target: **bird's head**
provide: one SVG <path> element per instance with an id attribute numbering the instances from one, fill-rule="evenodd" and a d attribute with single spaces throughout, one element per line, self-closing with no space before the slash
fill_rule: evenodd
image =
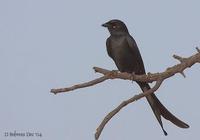
<path id="1" fill-rule="evenodd" d="M 128 33 L 128 30 L 126 26 L 121 20 L 120 20 L 115 19 L 111 20 L 101 25 L 104 27 L 108 28 L 109 31 L 111 35 L 118 35 L 126 33 Z"/>

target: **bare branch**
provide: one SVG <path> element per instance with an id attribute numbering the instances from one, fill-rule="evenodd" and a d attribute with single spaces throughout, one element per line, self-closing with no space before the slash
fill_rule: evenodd
<path id="1" fill-rule="evenodd" d="M 159 77 L 164 77 L 165 79 L 170 77 L 177 73 L 180 73 L 185 76 L 185 74 L 183 74 L 183 72 L 186 68 L 190 67 L 194 64 L 196 63 L 200 63 L 200 54 L 198 51 L 198 53 L 191 56 L 192 57 L 185 58 L 179 57 L 181 56 L 174 55 L 174 58 L 178 59 L 181 63 L 171 67 L 167 68 L 166 71 L 159 73 L 150 74 L 144 75 L 138 75 L 126 73 L 121 73 L 116 71 L 111 71 L 101 68 L 96 67 L 92 68 L 97 72 L 103 74 L 104 76 L 88 82 L 80 84 L 65 88 L 53 89 L 51 89 L 51 92 L 55 94 L 63 92 L 66 92 L 81 88 L 92 86 L 94 85 L 102 82 L 109 79 L 119 79 L 135 81 L 147 82 L 151 83 L 149 82 L 157 81 Z"/>
<path id="2" fill-rule="evenodd" d="M 200 52 L 200 50 L 197 46 L 196 49 L 199 54 Z"/>
<path id="3" fill-rule="evenodd" d="M 184 72 L 183 71 L 179 73 L 184 77 L 185 79 L 186 77 L 186 76 Z"/>
<path id="4" fill-rule="evenodd" d="M 106 116 L 97 129 L 95 135 L 95 139 L 98 140 L 99 137 L 103 129 L 110 119 L 116 114 L 124 107 L 129 104 L 143 97 L 156 91 L 160 86 L 164 80 L 178 73 L 179 73 L 185 77 L 184 71 L 185 69 L 190 67 L 196 63 L 200 63 L 200 50 L 196 47 L 197 53 L 187 58 L 183 58 L 183 57 L 177 55 L 173 55 L 174 58 L 180 61 L 180 63 L 171 67 L 168 67 L 164 72 L 158 73 L 149 73 L 146 75 L 135 75 L 133 72 L 132 74 L 128 73 L 120 73 L 119 71 L 113 70 L 115 71 L 110 71 L 102 68 L 94 67 L 95 72 L 97 72 L 102 74 L 105 75 L 101 77 L 88 82 L 83 83 L 75 85 L 70 87 L 64 88 L 52 89 L 51 92 L 55 94 L 63 92 L 66 92 L 81 88 L 83 88 L 95 85 L 109 79 L 119 79 L 135 81 L 147 82 L 149 83 L 155 81 L 156 81 L 156 83 L 154 87 L 144 92 L 134 96 L 131 98 L 127 100 L 122 102 L 119 106 L 112 111 Z"/>
<path id="5" fill-rule="evenodd" d="M 181 62 L 184 62 L 185 58 L 181 57 L 177 55 L 173 55 L 173 57 Z"/>
<path id="6" fill-rule="evenodd" d="M 101 77 L 88 82 L 83 83 L 71 86 L 71 87 L 64 88 L 52 89 L 51 90 L 52 93 L 57 94 L 58 93 L 71 91 L 77 89 L 83 88 L 95 85 L 96 84 L 100 83 L 110 78 L 106 75 L 105 75 Z"/>
<path id="7" fill-rule="evenodd" d="M 163 81 L 163 79 L 161 79 L 157 81 L 154 87 L 144 92 L 134 96 L 131 98 L 122 102 L 121 104 L 109 113 L 108 113 L 99 126 L 96 130 L 95 136 L 95 140 L 99 140 L 98 139 L 103 129 L 110 119 L 122 109 L 122 108 L 131 103 L 149 94 L 152 94 L 153 93 L 159 88 Z"/>

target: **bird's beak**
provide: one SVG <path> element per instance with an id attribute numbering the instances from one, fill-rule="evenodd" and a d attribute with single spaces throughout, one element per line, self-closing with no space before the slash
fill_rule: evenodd
<path id="1" fill-rule="evenodd" d="M 104 27 L 109 27 L 109 23 L 105 23 L 101 25 Z"/>

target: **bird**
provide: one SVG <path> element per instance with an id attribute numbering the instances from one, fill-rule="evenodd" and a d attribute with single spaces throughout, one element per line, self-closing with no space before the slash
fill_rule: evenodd
<path id="1" fill-rule="evenodd" d="M 145 70 L 144 64 L 138 47 L 135 40 L 134 39 L 129 33 L 128 29 L 123 21 L 122 21 L 118 19 L 113 19 L 103 24 L 102 25 L 102 26 L 107 28 L 110 34 L 106 41 L 106 48 L 108 55 L 112 58 L 120 72 L 128 72 L 126 73 L 141 75 L 146 73 Z M 159 100 L 154 93 L 147 95 L 146 98 L 163 132 L 165 136 L 168 135 L 165 129 L 164 129 L 161 116 L 167 120 L 171 121 L 173 124 L 181 128 L 189 128 L 189 125 L 182 121 L 176 117 L 169 111 L 167 109 Z M 139 86 L 143 92 L 148 90 L 151 89 L 150 85 L 146 82 L 142 82 L 136 81 L 136 82 Z"/>

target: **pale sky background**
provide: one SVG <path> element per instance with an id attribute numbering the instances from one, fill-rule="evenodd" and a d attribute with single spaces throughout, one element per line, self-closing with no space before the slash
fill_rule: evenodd
<path id="1" fill-rule="evenodd" d="M 94 134 L 98 126 L 106 114 L 112 110 L 124 100 L 129 98 L 140 92 L 139 88 L 136 84 L 129 81 L 117 80 L 110 80 L 95 86 L 66 93 L 55 95 L 50 93 L 51 88 L 63 87 L 70 86 L 74 84 L 91 80 L 100 76 L 100 74 L 95 74 L 92 67 L 97 66 L 112 70 L 116 68 L 113 62 L 107 55 L 105 45 L 105 41 L 109 34 L 107 30 L 100 25 L 111 19 L 115 18 L 123 20 L 129 29 L 129 31 L 136 41 L 143 57 L 147 72 L 162 72 L 168 67 L 176 64 L 179 62 L 171 57 L 174 53 L 185 57 L 196 53 L 195 47 L 200 45 L 200 1 L 196 0 L 170 0 L 166 1 L 156 0 L 129 0 L 125 1 L 107 0 L 96 1 L 92 0 L 86 0 L 82 1 L 74 0 L 0 0 L 0 62 L 1 66 L 0 79 L 1 86 L 0 103 L 0 140 L 94 140 Z M 164 120 L 164 127 L 168 133 L 168 136 L 164 136 L 162 131 L 151 110 L 145 98 L 127 106 L 110 121 L 103 130 L 100 140 L 141 140 L 145 139 L 160 140 L 194 140 L 199 138 L 200 122 L 199 102 L 200 96 L 199 89 L 200 65 L 196 65 L 185 71 L 186 76 L 185 80 L 179 73 L 171 78 L 166 80 L 157 92 L 158 97 L 167 108 L 178 117 L 190 125 L 190 129 L 180 129 L 169 122 Z M 42 133 L 42 137 L 5 137 L 5 132 L 15 132 L 20 133 L 30 132 L 37 133 Z"/>

